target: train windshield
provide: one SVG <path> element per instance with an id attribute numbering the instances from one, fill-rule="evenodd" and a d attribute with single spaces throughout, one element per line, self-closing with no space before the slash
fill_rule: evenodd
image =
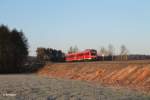
<path id="1" fill-rule="evenodd" d="M 97 51 L 95 50 L 91 50 L 91 55 L 96 56 L 97 55 Z"/>

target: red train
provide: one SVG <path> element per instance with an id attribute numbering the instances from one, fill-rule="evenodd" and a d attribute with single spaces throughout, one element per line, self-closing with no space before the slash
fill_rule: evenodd
<path id="1" fill-rule="evenodd" d="M 97 57 L 97 51 L 93 49 L 87 49 L 87 50 L 80 52 L 67 54 L 66 57 L 66 59 L 65 60 L 69 62 L 70 61 L 76 61 L 89 60 L 95 60 Z"/>

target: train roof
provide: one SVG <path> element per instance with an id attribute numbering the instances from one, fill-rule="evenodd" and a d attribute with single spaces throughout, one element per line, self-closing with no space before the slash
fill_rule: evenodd
<path id="1" fill-rule="evenodd" d="M 71 55 L 83 53 L 91 51 L 97 51 L 94 49 L 86 49 L 83 51 L 74 53 L 66 54 L 67 55 Z"/>

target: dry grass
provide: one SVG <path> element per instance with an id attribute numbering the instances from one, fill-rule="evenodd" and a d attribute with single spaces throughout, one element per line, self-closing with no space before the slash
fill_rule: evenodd
<path id="1" fill-rule="evenodd" d="M 88 83 L 81 81 L 66 80 L 60 79 L 50 78 L 39 76 L 32 74 L 28 75 L 0 75 L 0 100 L 150 100 L 150 96 L 138 93 L 139 92 L 133 92 L 127 89 L 114 89 L 98 85 L 92 85 Z M 7 93 L 8 94 L 16 94 L 16 96 L 2 96 Z"/>

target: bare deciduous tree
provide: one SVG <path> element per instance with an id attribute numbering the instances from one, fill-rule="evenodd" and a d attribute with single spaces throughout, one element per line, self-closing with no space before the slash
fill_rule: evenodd
<path id="1" fill-rule="evenodd" d="M 75 51 L 73 52 L 78 52 L 79 50 L 77 46 L 75 46 L 73 50 Z"/>
<path id="2" fill-rule="evenodd" d="M 100 51 L 101 55 L 108 55 L 108 52 L 105 47 L 101 47 Z"/>
<path id="3" fill-rule="evenodd" d="M 112 57 L 112 61 L 113 60 L 114 50 L 114 48 L 112 44 L 109 44 L 108 47 L 108 55 Z"/>
<path id="4" fill-rule="evenodd" d="M 120 52 L 121 60 L 127 60 L 128 58 L 127 59 L 128 54 L 128 50 L 125 45 L 121 45 Z"/>
<path id="5" fill-rule="evenodd" d="M 104 60 L 105 56 L 109 55 L 108 54 L 108 51 L 104 48 L 106 47 L 101 47 L 100 52 L 100 54 L 102 55 L 103 59 L 104 62 L 105 58 Z"/>
<path id="6" fill-rule="evenodd" d="M 71 46 L 68 51 L 68 53 L 73 53 L 73 47 Z"/>
<path id="7" fill-rule="evenodd" d="M 71 46 L 68 51 L 68 53 L 75 53 L 79 51 L 78 47 L 76 46 L 72 47 L 74 46 Z"/>

